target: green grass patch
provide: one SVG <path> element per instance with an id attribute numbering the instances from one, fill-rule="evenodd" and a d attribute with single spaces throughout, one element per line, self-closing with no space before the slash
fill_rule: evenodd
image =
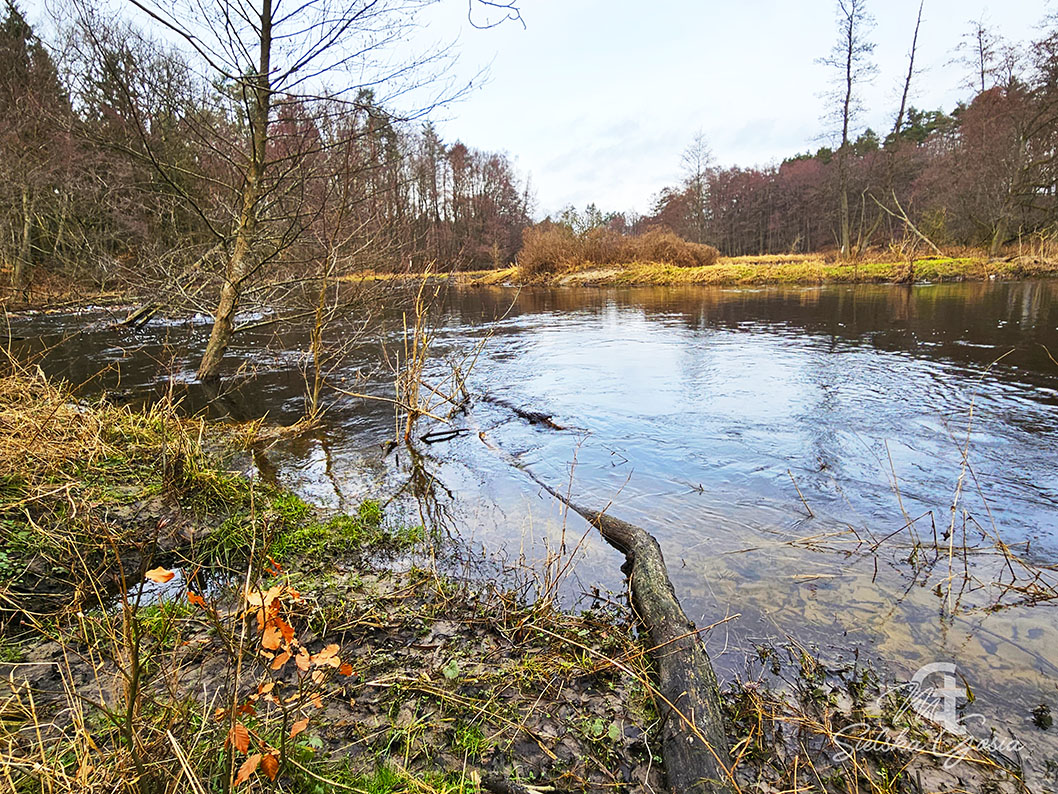
<path id="1" fill-rule="evenodd" d="M 411 548 L 423 541 L 427 535 L 422 526 L 387 525 L 380 502 L 366 499 L 358 508 L 355 514 L 339 514 L 326 521 L 307 520 L 307 513 L 292 509 L 284 515 L 285 529 L 274 537 L 269 551 L 278 562 L 287 562 L 297 558 L 374 548 L 398 551 Z"/>

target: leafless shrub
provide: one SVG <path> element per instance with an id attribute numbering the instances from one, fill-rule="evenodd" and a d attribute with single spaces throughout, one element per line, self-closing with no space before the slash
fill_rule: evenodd
<path id="1" fill-rule="evenodd" d="M 672 265 L 680 267 L 698 267 L 715 265 L 719 257 L 719 251 L 713 246 L 688 242 L 670 231 L 653 229 L 640 236 L 628 239 L 630 249 L 635 252 L 634 260 Z"/>
<path id="2" fill-rule="evenodd" d="M 647 262 L 682 267 L 698 267 L 715 265 L 719 257 L 719 251 L 712 246 L 688 242 L 669 230 L 653 229 L 639 236 L 626 236 L 606 227 L 599 227 L 579 236 L 566 225 L 549 223 L 525 230 L 523 247 L 517 259 L 524 275 L 531 276 L 554 272 L 561 268 L 579 264 L 608 265 L 635 262 Z"/>

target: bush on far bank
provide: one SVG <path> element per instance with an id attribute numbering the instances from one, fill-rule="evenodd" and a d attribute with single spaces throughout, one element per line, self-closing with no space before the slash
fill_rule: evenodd
<path id="1" fill-rule="evenodd" d="M 647 262 L 683 267 L 713 266 L 718 261 L 719 251 L 713 246 L 689 242 L 666 229 L 652 229 L 640 235 L 625 235 L 606 227 L 599 227 L 580 235 L 564 224 L 540 224 L 524 231 L 522 248 L 518 256 L 518 264 L 526 275 L 550 273 L 563 268 L 583 264 L 606 265 Z"/>

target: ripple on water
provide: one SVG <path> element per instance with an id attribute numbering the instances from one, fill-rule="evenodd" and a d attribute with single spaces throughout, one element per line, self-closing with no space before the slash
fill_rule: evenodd
<path id="1" fill-rule="evenodd" d="M 443 355 L 467 350 L 483 337 L 483 318 L 502 317 L 469 379 L 470 391 L 555 416 L 568 433 L 528 425 L 497 404 L 473 401 L 467 423 L 474 433 L 432 450 L 460 532 L 508 558 L 544 559 L 566 531 L 579 539 L 586 527 L 478 440 L 478 429 L 540 477 L 614 513 L 649 528 L 661 540 L 678 592 L 690 615 L 705 625 L 739 613 L 709 640 L 721 671 L 732 675 L 755 643 L 792 636 L 833 656 L 860 654 L 905 677 L 926 661 L 954 660 L 976 693 L 975 705 L 995 725 L 1047 752 L 1041 732 L 1025 733 L 1031 706 L 1054 695 L 1055 606 L 984 609 L 996 588 L 934 590 L 948 576 L 949 559 L 933 550 L 933 568 L 920 571 L 908 562 L 920 540 L 919 562 L 953 525 L 958 543 L 973 541 L 959 565 L 983 580 L 995 578 L 1002 560 L 988 546 L 993 533 L 1040 564 L 1058 562 L 1058 369 L 1043 348 L 1058 352 L 1058 286 L 1053 282 L 734 290 L 691 289 L 521 290 L 509 314 L 512 290 L 479 289 L 453 293 L 435 344 Z M 392 457 L 381 459 L 378 443 L 393 434 L 393 412 L 385 404 L 360 402 L 337 405 L 311 443 L 289 442 L 274 453 L 281 479 L 318 501 L 349 504 L 403 478 Z M 124 388 L 168 382 L 161 360 L 188 372 L 206 339 L 204 326 L 148 326 L 132 341 L 101 322 L 56 348 L 44 362 L 51 371 L 77 381 L 90 380 L 93 362 L 114 361 Z M 224 398 L 221 408 L 236 419 L 268 414 L 277 422 L 295 419 L 302 406 L 301 331 L 270 329 L 244 336 L 236 353 L 259 363 L 257 378 Z M 568 596 L 594 583 L 619 590 L 618 556 L 588 533 Z M 388 377 L 357 381 L 378 359 L 378 342 L 353 346 L 343 375 L 360 390 L 389 395 Z M 79 315 L 13 319 L 16 335 L 52 334 L 84 329 L 89 318 Z M 187 383 L 187 406 L 194 411 L 205 399 Z M 400 345 L 400 326 L 395 321 L 383 344 Z M 112 389 L 119 375 L 111 371 L 94 383 Z M 943 619 L 949 601 L 961 607 Z"/>

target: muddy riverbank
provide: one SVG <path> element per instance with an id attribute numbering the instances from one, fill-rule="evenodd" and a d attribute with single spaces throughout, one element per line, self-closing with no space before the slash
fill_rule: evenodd
<path id="1" fill-rule="evenodd" d="M 2 452 L 4 564 L 0 571 L 4 626 L 0 671 L 4 678 L 2 763 L 13 790 L 108 791 L 246 790 L 411 792 L 666 791 L 652 654 L 622 593 L 600 593 L 576 612 L 559 609 L 541 579 L 522 580 L 420 526 L 389 518 L 380 502 L 364 501 L 354 513 L 323 515 L 293 495 L 253 479 L 245 450 L 271 436 L 258 425 L 232 427 L 188 419 L 165 404 L 144 413 L 99 402 L 80 402 L 66 389 L 24 372 L 2 380 L 0 420 L 8 431 Z M 725 687 L 723 725 L 733 749 L 729 786 L 784 788 L 810 768 L 821 790 L 910 791 L 969 784 L 1018 791 L 1017 759 L 981 752 L 908 708 L 906 697 L 894 697 L 868 665 L 829 669 L 796 646 L 761 646 L 753 663 Z M 906 739 L 908 731 L 932 744 L 922 748 Z M 461 559 L 462 575 L 453 574 L 453 554 Z"/>

